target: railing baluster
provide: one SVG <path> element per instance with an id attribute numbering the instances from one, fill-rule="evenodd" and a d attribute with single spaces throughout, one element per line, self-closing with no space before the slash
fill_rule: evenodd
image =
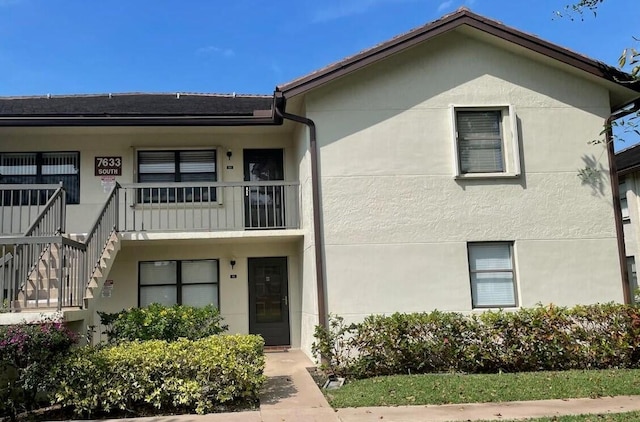
<path id="1" fill-rule="evenodd" d="M 204 182 L 182 183 L 138 183 L 122 185 L 124 202 L 118 204 L 127 212 L 119 217 L 123 222 L 115 225 L 127 231 L 177 231 L 202 230 L 207 231 L 292 228 L 299 227 L 299 182 L 264 181 L 262 182 Z M 130 193 L 138 193 L 129 200 Z M 129 217 L 133 219 L 133 224 L 129 224 Z M 219 199 L 224 196 L 224 203 Z M 132 216 L 126 216 L 130 211 Z"/>

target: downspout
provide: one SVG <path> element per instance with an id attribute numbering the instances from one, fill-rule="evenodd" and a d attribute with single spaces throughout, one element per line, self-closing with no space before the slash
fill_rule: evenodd
<path id="1" fill-rule="evenodd" d="M 636 100 L 628 104 L 634 104 L 631 108 L 623 111 L 619 110 L 611 114 L 605 121 L 605 139 L 607 147 L 610 177 L 613 200 L 613 205 L 618 251 L 619 263 L 620 267 L 624 301 L 625 304 L 631 304 L 631 295 L 626 260 L 626 251 L 624 237 L 624 230 L 621 211 L 619 187 L 619 182 L 614 147 L 612 125 L 613 121 L 640 110 L 640 100 Z"/>
<path id="2" fill-rule="evenodd" d="M 286 112 L 280 109 L 280 104 L 276 104 L 275 109 L 276 114 L 282 118 L 306 125 L 309 129 L 311 169 L 313 224 L 315 252 L 316 280 L 318 311 L 318 321 L 320 326 L 326 329 L 328 328 L 325 298 L 324 254 L 323 240 L 321 232 L 321 224 L 320 201 L 318 169 L 318 153 L 316 129 L 316 125 L 311 119 Z"/>

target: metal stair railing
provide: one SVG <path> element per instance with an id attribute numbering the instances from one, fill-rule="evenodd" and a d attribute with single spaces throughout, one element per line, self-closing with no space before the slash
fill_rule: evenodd
<path id="1" fill-rule="evenodd" d="M 32 223 L 21 236 L 0 236 L 0 312 L 16 311 L 28 308 L 42 308 L 83 307 L 85 293 L 88 288 L 105 251 L 117 230 L 119 214 L 119 190 L 120 186 L 116 184 L 107 198 L 87 236 L 83 241 L 73 240 L 65 236 L 66 193 L 62 186 L 58 186 Z M 52 185 L 21 185 L 21 191 L 28 191 L 31 187 L 39 192 L 44 189 L 51 189 Z"/>
<path id="2" fill-rule="evenodd" d="M 100 266 L 101 259 L 113 235 L 117 232 L 119 215 L 119 193 L 120 185 L 116 183 L 112 189 L 99 214 L 89 233 L 84 241 L 86 248 L 86 263 L 87 287 L 94 273 Z"/>

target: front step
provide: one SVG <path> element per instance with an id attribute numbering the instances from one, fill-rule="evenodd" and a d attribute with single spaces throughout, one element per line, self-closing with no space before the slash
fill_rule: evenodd
<path id="1" fill-rule="evenodd" d="M 24 300 L 13 301 L 12 306 L 15 312 L 27 313 L 28 312 L 52 312 L 57 311 L 57 306 L 58 302 L 57 298 L 55 299 L 51 299 L 47 301 L 46 299 L 35 300 L 29 299 L 25 302 Z"/>

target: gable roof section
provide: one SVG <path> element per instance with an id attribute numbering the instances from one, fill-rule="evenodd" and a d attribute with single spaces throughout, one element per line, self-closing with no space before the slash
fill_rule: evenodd
<path id="1" fill-rule="evenodd" d="M 440 35 L 465 25 L 483 32 L 492 35 L 579 69 L 593 75 L 640 93 L 640 82 L 633 80 L 630 75 L 604 63 L 592 59 L 513 28 L 496 21 L 474 13 L 466 8 L 462 8 L 457 11 L 425 25 L 412 30 L 364 51 L 277 87 L 277 91 L 286 97 L 290 97 L 305 93 L 330 81 L 350 73 Z"/>
<path id="2" fill-rule="evenodd" d="M 132 93 L 126 94 L 80 95 L 27 97 L 0 97 L 0 125 L 27 125 L 50 124 L 54 119 L 62 124 L 75 123 L 102 125 L 111 122 L 115 124 L 133 125 L 156 124 L 213 124 L 217 121 L 241 124 L 274 124 L 277 119 L 273 110 L 274 96 L 254 95 L 186 94 L 162 94 Z"/>

